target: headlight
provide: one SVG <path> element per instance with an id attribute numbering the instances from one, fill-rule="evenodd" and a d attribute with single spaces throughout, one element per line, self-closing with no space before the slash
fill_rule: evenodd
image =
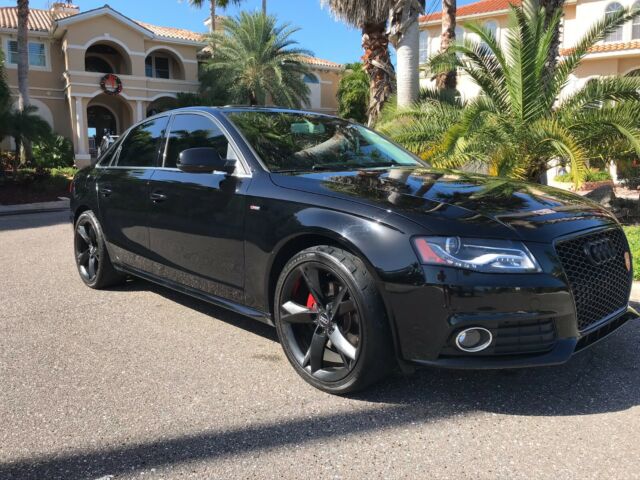
<path id="1" fill-rule="evenodd" d="M 479 239 L 452 237 L 420 237 L 414 239 L 414 246 L 423 264 L 457 267 L 481 272 L 496 273 L 526 273 L 537 272 L 541 270 L 536 260 L 522 242 L 505 240 Z"/>

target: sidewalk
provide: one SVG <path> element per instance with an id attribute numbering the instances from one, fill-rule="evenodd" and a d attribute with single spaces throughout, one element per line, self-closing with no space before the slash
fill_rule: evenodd
<path id="1" fill-rule="evenodd" d="M 68 198 L 60 197 L 58 201 L 25 204 L 11 205 L 0 205 L 0 216 L 14 215 L 32 213 L 54 212 L 68 210 L 70 201 Z"/>

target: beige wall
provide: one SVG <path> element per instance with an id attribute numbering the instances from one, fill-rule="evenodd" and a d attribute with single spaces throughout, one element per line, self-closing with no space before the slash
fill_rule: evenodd
<path id="1" fill-rule="evenodd" d="M 589 54 L 570 80 L 563 94 L 566 95 L 585 84 L 590 78 L 609 75 L 624 75 L 633 70 L 640 68 L 640 49 Z M 580 39 L 595 22 L 603 18 L 606 7 L 612 0 L 580 0 L 565 5 L 563 24 L 563 35 L 562 44 L 563 48 L 571 48 Z M 498 24 L 497 35 L 500 42 L 504 47 L 506 38 L 505 33 L 508 26 L 508 15 L 504 13 L 492 13 L 471 17 L 459 19 L 459 25 L 464 28 L 465 23 L 472 22 L 482 24 L 488 21 L 494 21 Z M 428 32 L 428 52 L 431 56 L 439 51 L 441 27 L 438 22 L 421 25 L 421 30 Z M 480 89 L 471 79 L 461 74 L 458 79 L 458 89 L 464 98 L 471 98 L 477 95 Z M 631 22 L 623 27 L 623 41 L 631 41 Z M 421 86 L 434 86 L 433 82 L 422 73 L 421 78 Z M 615 0 L 626 8 L 632 6 L 636 0 Z M 473 38 L 466 30 L 463 35 L 467 38 Z"/>

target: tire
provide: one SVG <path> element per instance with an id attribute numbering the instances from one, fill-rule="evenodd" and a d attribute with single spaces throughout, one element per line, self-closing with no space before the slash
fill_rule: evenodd
<path id="1" fill-rule="evenodd" d="M 125 280 L 125 276 L 116 271 L 111 262 L 107 251 L 103 232 L 99 222 L 94 213 L 89 210 L 82 213 L 78 218 L 74 227 L 74 256 L 80 276 L 84 283 L 91 288 L 101 289 L 121 283 Z"/>
<path id="2" fill-rule="evenodd" d="M 274 311 L 275 324 L 282 347 L 289 361 L 301 377 L 316 388 L 332 394 L 346 394 L 362 390 L 386 376 L 395 365 L 391 335 L 384 305 L 378 292 L 373 278 L 361 260 L 347 251 L 331 246 L 315 246 L 299 252 L 283 268 L 275 288 Z"/>

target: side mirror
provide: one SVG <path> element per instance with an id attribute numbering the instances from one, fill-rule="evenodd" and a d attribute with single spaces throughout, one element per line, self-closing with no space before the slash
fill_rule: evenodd
<path id="1" fill-rule="evenodd" d="M 235 170 L 235 160 L 222 159 L 215 148 L 209 147 L 200 147 L 183 150 L 179 155 L 177 166 L 180 170 L 189 173 L 210 173 L 216 171 L 221 171 L 230 174 Z"/>

